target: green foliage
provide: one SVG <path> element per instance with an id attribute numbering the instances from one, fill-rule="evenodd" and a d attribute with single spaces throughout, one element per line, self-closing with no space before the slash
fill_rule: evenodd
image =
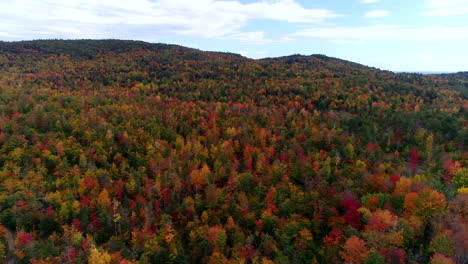
<path id="1" fill-rule="evenodd" d="M 468 188 L 468 169 L 466 168 L 464 168 L 459 170 L 454 174 L 453 178 L 453 182 L 456 188 Z"/>
<path id="2" fill-rule="evenodd" d="M 372 251 L 368 253 L 368 257 L 364 264 L 383 264 L 385 263 L 384 258 L 378 251 Z"/>
<path id="3" fill-rule="evenodd" d="M 382 209 L 384 208 L 384 205 L 392 199 L 393 200 L 397 200 L 392 198 L 394 197 L 390 197 L 390 195 L 386 193 L 369 193 L 364 195 L 361 198 L 362 203 L 364 204 L 372 197 L 376 197 L 378 200 L 378 207 Z"/>

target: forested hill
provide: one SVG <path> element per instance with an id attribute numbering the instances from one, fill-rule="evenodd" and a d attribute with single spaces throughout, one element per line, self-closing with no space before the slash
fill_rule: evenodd
<path id="1" fill-rule="evenodd" d="M 115 40 L 40 40 L 17 42 L 0 42 L 0 262 L 17 263 L 218 263 L 466 263 L 468 259 L 467 231 L 468 215 L 468 134 L 467 121 L 468 99 L 468 73 L 430 75 L 394 73 L 323 55 L 300 55 L 254 60 L 230 53 L 209 52 L 173 45 Z"/>

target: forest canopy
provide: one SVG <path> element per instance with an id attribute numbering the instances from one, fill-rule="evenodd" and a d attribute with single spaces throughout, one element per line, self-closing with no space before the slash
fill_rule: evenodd
<path id="1" fill-rule="evenodd" d="M 0 260 L 21 263 L 399 263 L 467 263 L 468 184 L 467 147 L 468 73 L 428 75 L 389 72 L 322 55 L 281 57 L 254 60 L 230 53 L 206 52 L 174 45 L 115 40 L 40 40 L 19 42 L 0 42 Z"/>

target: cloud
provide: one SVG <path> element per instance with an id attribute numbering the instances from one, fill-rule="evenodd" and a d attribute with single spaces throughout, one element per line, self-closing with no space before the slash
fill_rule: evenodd
<path id="1" fill-rule="evenodd" d="M 379 18 L 386 17 L 390 15 L 390 12 L 387 10 L 374 10 L 372 11 L 366 12 L 364 16 L 366 18 Z"/>
<path id="2" fill-rule="evenodd" d="M 453 27 L 435 26 L 431 26 L 416 28 L 405 28 L 401 26 L 393 25 L 372 25 L 374 26 L 354 27 L 330 27 L 324 28 L 314 27 L 292 34 L 293 37 L 301 37 L 327 41 L 340 44 L 347 44 L 351 43 L 356 44 L 363 44 L 372 41 L 450 41 L 455 41 L 468 40 L 468 26 Z"/>
<path id="3" fill-rule="evenodd" d="M 99 1 L 91 0 L 2 0 L 0 4 L 0 31 L 3 35 L 19 35 L 29 38 L 48 38 L 52 37 L 73 38 L 119 38 L 156 39 L 164 37 L 189 37 L 227 39 L 235 39 L 247 42 L 268 42 L 263 31 L 243 32 L 250 21 L 261 19 L 292 23 L 304 23 L 319 24 L 341 15 L 327 9 L 309 9 L 302 6 L 294 0 L 259 0 L 246 4 L 239 1 L 203 0 L 130 0 L 103 0 Z M 22 27 L 14 29 L 1 24 L 11 20 Z"/>
<path id="4" fill-rule="evenodd" d="M 225 37 L 225 39 L 229 39 L 238 40 L 245 43 L 256 44 L 265 44 L 273 42 L 273 40 L 265 38 L 265 32 L 263 31 L 255 31 L 253 32 L 242 32 L 229 35 Z"/>
<path id="5" fill-rule="evenodd" d="M 461 15 L 468 14 L 468 0 L 426 0 L 425 6 L 428 10 L 426 14 L 434 16 L 444 16 Z"/>
<path id="6" fill-rule="evenodd" d="M 237 53 L 245 57 L 247 57 L 249 53 L 248 51 L 238 51 Z"/>
<path id="7" fill-rule="evenodd" d="M 382 1 L 380 0 L 362 0 L 359 2 L 366 4 L 376 3 Z"/>

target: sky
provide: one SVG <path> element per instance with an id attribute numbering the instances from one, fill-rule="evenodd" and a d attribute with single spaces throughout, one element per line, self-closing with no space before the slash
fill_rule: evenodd
<path id="1" fill-rule="evenodd" d="M 129 39 L 160 43 L 176 44 L 203 50 L 233 52 L 251 58 L 277 57 L 295 54 L 323 54 L 386 70 L 399 71 L 436 71 L 445 72 L 468 71 L 468 0 L 274 0 L 81 0 L 0 0 L 0 40 L 7 41 L 42 39 Z"/>

